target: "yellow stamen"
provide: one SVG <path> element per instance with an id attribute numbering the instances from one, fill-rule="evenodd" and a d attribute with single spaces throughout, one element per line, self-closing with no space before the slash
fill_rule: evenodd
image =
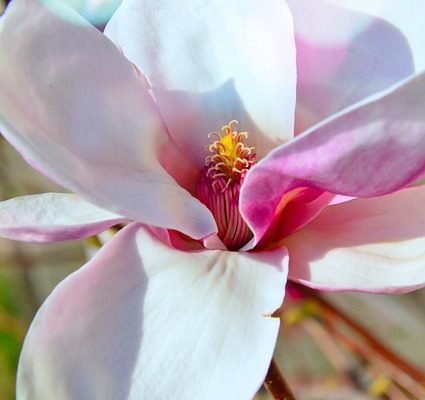
<path id="1" fill-rule="evenodd" d="M 206 165 L 211 176 L 221 176 L 225 175 L 229 181 L 240 182 L 240 176 L 244 170 L 248 170 L 255 162 L 254 148 L 245 146 L 244 140 L 248 138 L 248 132 L 237 132 L 233 126 L 239 122 L 236 120 L 232 120 L 226 125 L 222 127 L 222 132 L 213 132 L 209 133 L 208 137 L 216 136 L 216 140 L 208 146 L 209 151 L 213 154 L 206 157 Z"/>

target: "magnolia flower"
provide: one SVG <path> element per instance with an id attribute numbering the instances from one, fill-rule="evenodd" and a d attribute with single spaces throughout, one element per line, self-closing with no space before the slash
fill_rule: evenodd
<path id="1" fill-rule="evenodd" d="M 126 225 L 89 262 L 58 285 L 35 316 L 22 351 L 18 375 L 18 398 L 35 400 L 146 399 L 252 399 L 264 378 L 273 353 L 280 322 L 271 316 L 283 301 L 286 278 L 318 289 L 402 293 L 425 285 L 425 187 L 406 187 L 418 180 L 425 170 L 425 73 L 415 72 L 408 43 L 389 23 L 318 0 L 215 1 L 125 0 L 105 28 L 106 37 L 73 12 L 54 2 L 14 0 L 0 22 L 0 130 L 30 164 L 76 194 L 43 194 L 8 200 L 0 204 L 0 234 L 11 239 L 43 242 L 88 237 L 118 223 Z"/>

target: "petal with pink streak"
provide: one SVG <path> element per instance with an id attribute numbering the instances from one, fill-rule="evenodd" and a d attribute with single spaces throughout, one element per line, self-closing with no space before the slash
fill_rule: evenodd
<path id="1" fill-rule="evenodd" d="M 280 242 L 284 237 L 300 229 L 307 224 L 318 215 L 326 207 L 334 200 L 335 195 L 331 193 L 309 188 L 298 188 L 294 190 L 296 194 L 286 202 L 285 195 L 282 200 L 284 204 L 281 212 L 277 212 L 275 219 L 258 245 L 261 249 L 262 246 L 268 247 L 274 243 Z M 291 191 L 286 195 L 291 197 Z M 254 245 L 255 241 L 250 245 Z"/>
<path id="2" fill-rule="evenodd" d="M 18 372 L 18 398 L 40 400 L 50 399 L 75 400 L 99 399 L 106 400 L 173 399 L 190 400 L 230 399 L 251 400 L 262 383 L 271 359 L 279 328 L 279 320 L 269 316 L 282 303 L 286 278 L 287 255 L 284 249 L 256 254 L 219 251 L 184 252 L 169 247 L 136 223 L 123 229 L 96 254 L 95 258 L 60 284 L 48 298 L 36 316 L 25 341 Z"/>
<path id="3" fill-rule="evenodd" d="M 97 234 L 116 224 L 127 222 L 126 218 L 99 208 L 73 194 L 57 193 L 47 193 L 45 194 L 24 196 L 0 202 L 0 236 L 10 239 L 24 241 L 44 243 L 66 240 L 72 240 L 84 238 Z"/>
<path id="4" fill-rule="evenodd" d="M 348 196 L 361 197 L 377 196 L 392 192 L 418 179 L 425 172 L 425 95 L 425 73 L 422 73 L 337 115 L 316 126 L 286 145 L 280 146 L 250 170 L 241 191 L 241 211 L 259 241 L 275 217 L 277 208 L 283 196 L 292 189 L 299 187 L 310 187 Z"/>
<path id="5" fill-rule="evenodd" d="M 414 72 L 412 57 L 408 43 L 402 33 L 390 23 L 377 17 L 353 11 L 344 7 L 344 2 L 334 4 L 324 0 L 287 0 L 293 15 L 297 53 L 297 87 L 296 132 L 299 133 L 342 109 L 386 88 Z M 411 13 L 410 7 L 403 6 L 409 14 Z"/>
<path id="6" fill-rule="evenodd" d="M 258 1 L 254 0 L 217 0 L 213 1 L 197 0 L 182 0 L 177 2 L 172 0 L 130 0 L 123 3 L 106 27 L 105 32 L 139 68 L 149 81 L 171 134 L 182 149 L 199 165 L 203 165 L 208 132 L 219 130 L 232 119 L 239 119 L 241 130 L 253 133 L 251 145 L 256 146 L 257 153 L 262 156 L 278 143 L 293 137 L 296 82 L 295 47 L 291 14 L 285 2 L 281 0 Z"/>
<path id="7" fill-rule="evenodd" d="M 215 224 L 208 209 L 180 187 L 165 171 L 158 160 L 159 155 L 167 151 L 168 137 L 154 101 L 134 67 L 109 40 L 77 14 L 59 2 L 43 2 L 36 0 L 11 2 L 0 22 L 0 129 L 6 138 L 31 162 L 73 192 L 78 193 L 94 204 L 135 220 L 179 230 L 199 239 L 215 232 Z"/>
<path id="8" fill-rule="evenodd" d="M 350 290 L 383 293 L 402 293 L 417 289 L 425 286 L 425 211 L 423 205 L 425 201 L 425 186 L 421 187 L 405 189 L 392 194 L 370 199 L 358 199 L 328 207 L 314 220 L 298 232 L 286 238 L 283 243 L 288 249 L 290 257 L 290 279 L 314 288 L 333 291 L 342 290 Z"/>

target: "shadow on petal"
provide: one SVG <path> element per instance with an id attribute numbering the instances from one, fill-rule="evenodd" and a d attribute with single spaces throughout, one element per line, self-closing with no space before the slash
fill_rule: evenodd
<path id="1" fill-rule="evenodd" d="M 101 249 L 94 259 L 66 279 L 53 291 L 37 314 L 28 333 L 20 361 L 18 384 L 18 394 L 24 398 L 45 399 L 128 399 L 132 388 L 133 374 L 143 334 L 142 326 L 144 297 L 147 287 L 147 280 L 135 239 L 137 228 L 134 223 L 122 231 Z"/>

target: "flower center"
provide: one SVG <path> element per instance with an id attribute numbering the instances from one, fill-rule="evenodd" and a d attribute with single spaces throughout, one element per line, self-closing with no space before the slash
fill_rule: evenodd
<path id="1" fill-rule="evenodd" d="M 244 246 L 253 236 L 251 231 L 239 212 L 239 198 L 240 190 L 247 172 L 251 166 L 255 164 L 256 158 L 254 147 L 247 147 L 245 141 L 248 136 L 248 132 L 237 132 L 233 127 L 238 121 L 233 120 L 223 127 L 221 132 L 212 132 L 207 136 L 216 138 L 208 148 L 210 153 L 205 160 L 205 166 L 198 187 L 198 197 L 211 211 L 216 221 L 218 228 L 218 236 L 229 250 L 237 250 Z"/>

